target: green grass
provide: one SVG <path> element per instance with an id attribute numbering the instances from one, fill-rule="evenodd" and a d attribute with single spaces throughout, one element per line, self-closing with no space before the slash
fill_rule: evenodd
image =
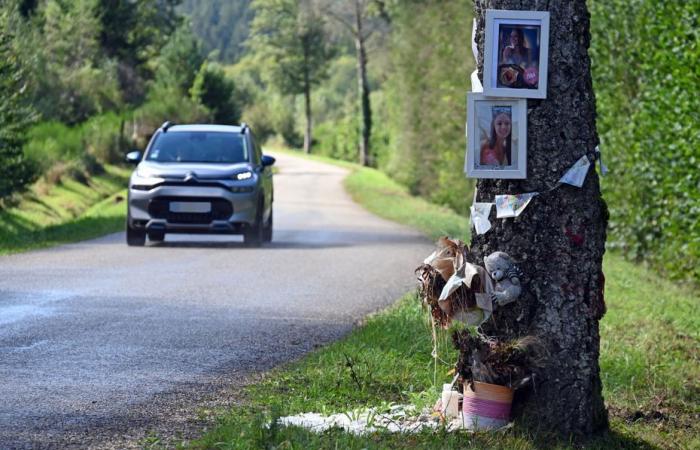
<path id="1" fill-rule="evenodd" d="M 96 237 L 123 229 L 126 210 L 126 187 L 130 170 L 114 166 L 105 166 L 106 172 L 101 175 L 92 177 L 86 185 L 65 176 L 59 184 L 49 185 L 41 181 L 35 184 L 28 193 L 24 195 L 18 205 L 0 212 L 0 254 L 13 253 Z"/>
<path id="2" fill-rule="evenodd" d="M 574 444 L 531 433 L 518 425 L 503 432 L 470 434 L 439 431 L 410 435 L 379 433 L 363 437 L 356 437 L 338 430 L 317 434 L 295 427 L 284 428 L 267 426 L 274 417 L 304 412 L 337 413 L 368 406 L 385 407 L 391 402 L 428 405 L 438 397 L 436 386 L 451 379 L 447 372 L 456 355 L 445 332 L 439 332 L 438 353 L 445 362 L 437 367 L 437 378 L 431 356 L 432 346 L 427 313 L 420 308 L 418 299 L 410 294 L 393 307 L 368 319 L 365 324 L 340 341 L 265 375 L 263 380 L 245 389 L 243 403 L 220 415 L 218 426 L 187 446 L 193 448 L 280 448 L 291 449 L 322 448 L 490 448 L 513 449 L 566 448 L 700 448 L 700 383 L 700 317 L 697 312 L 700 298 L 691 288 L 674 285 L 614 254 L 607 254 L 605 260 L 607 314 L 601 323 L 601 374 L 611 421 L 610 431 L 587 442 Z M 467 219 L 408 195 L 406 191 L 378 172 L 343 163 L 354 170 L 345 182 L 353 197 L 370 210 L 384 217 L 415 226 L 433 237 L 446 234 L 468 238 Z"/>

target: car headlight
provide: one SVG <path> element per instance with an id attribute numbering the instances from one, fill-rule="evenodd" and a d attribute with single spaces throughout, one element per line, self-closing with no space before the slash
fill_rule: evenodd
<path id="1" fill-rule="evenodd" d="M 131 189 L 138 190 L 147 191 L 153 188 L 164 181 L 163 178 L 158 177 L 153 174 L 150 170 L 142 168 L 138 168 L 136 172 L 131 179 Z"/>
<path id="2" fill-rule="evenodd" d="M 251 171 L 243 171 L 245 172 L 241 172 L 234 175 L 234 179 L 240 181 L 247 180 L 251 178 L 252 178 L 253 174 Z"/>

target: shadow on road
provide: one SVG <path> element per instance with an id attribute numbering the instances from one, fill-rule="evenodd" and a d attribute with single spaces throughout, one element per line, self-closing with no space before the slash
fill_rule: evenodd
<path id="1" fill-rule="evenodd" d="M 379 233 L 372 231 L 325 231 L 303 230 L 281 230 L 277 233 L 281 236 L 269 243 L 264 244 L 257 249 L 267 250 L 284 249 L 318 249 L 360 246 L 368 244 L 377 245 L 394 245 L 410 243 L 423 243 L 428 242 L 426 238 L 412 234 L 401 234 Z M 208 235 L 192 235 L 192 240 L 188 240 L 187 235 L 178 235 L 177 240 L 168 240 L 161 242 L 149 243 L 148 247 L 171 248 L 215 248 L 228 249 L 237 248 L 246 249 L 253 248 L 238 240 L 207 240 Z M 236 239 L 227 235 L 223 235 L 228 238 Z"/>

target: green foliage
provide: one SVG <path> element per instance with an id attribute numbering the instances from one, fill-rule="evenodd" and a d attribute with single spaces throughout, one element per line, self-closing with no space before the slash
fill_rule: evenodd
<path id="1" fill-rule="evenodd" d="M 105 165 L 101 173 L 91 176 L 89 180 L 89 185 L 69 177 L 71 171 L 89 171 L 88 162 L 83 161 L 66 170 L 60 184 L 48 185 L 41 181 L 34 185 L 17 206 L 0 211 L 0 254 L 12 253 L 88 239 L 123 230 L 126 210 L 124 201 L 126 194 L 125 188 L 131 169 Z"/>
<path id="2" fill-rule="evenodd" d="M 182 94 L 177 87 L 156 84 L 150 91 L 146 102 L 134 111 L 134 119 L 138 124 L 137 133 L 141 141 L 139 145 L 145 145 L 152 132 L 167 120 L 178 123 L 199 123 L 206 122 L 209 117 L 209 112 L 201 104 Z"/>
<path id="3" fill-rule="evenodd" d="M 154 64 L 162 48 L 168 41 L 170 36 L 182 21 L 175 9 L 181 0 L 99 0 L 99 18 L 101 26 L 99 38 L 100 46 L 109 58 L 118 61 L 118 76 L 123 98 L 130 104 L 140 104 L 146 95 L 145 81 L 153 78 Z"/>
<path id="4" fill-rule="evenodd" d="M 205 1 L 193 0 L 185 0 L 181 8 L 189 14 L 193 30 L 202 41 L 206 53 L 212 55 L 221 62 L 234 63 L 242 57 L 245 49 L 243 44 L 249 35 L 249 26 L 253 16 L 252 11 L 249 7 L 250 0 L 209 0 Z"/>
<path id="5" fill-rule="evenodd" d="M 73 163 L 89 174 L 100 173 L 102 163 L 112 164 L 122 162 L 125 150 L 129 147 L 130 141 L 125 128 L 128 117 L 112 113 L 93 117 L 89 120 L 79 125 L 69 126 L 59 122 L 43 122 L 31 128 L 28 133 L 28 138 L 23 149 L 28 157 L 39 169 L 41 173 L 48 173 L 53 167 L 62 163 Z"/>
<path id="6" fill-rule="evenodd" d="M 205 59 L 202 53 L 201 44 L 188 27 L 182 26 L 173 34 L 168 42 L 163 48 L 156 62 L 156 70 L 155 89 L 160 90 L 166 89 L 182 95 L 187 95 Z M 151 101 L 154 95 L 149 95 Z"/>
<path id="7" fill-rule="evenodd" d="M 32 117 L 32 111 L 26 104 L 25 96 L 26 82 L 23 69 L 16 53 L 11 45 L 12 36 L 7 32 L 10 10 L 1 9 L 0 14 L 0 97 L 2 101 L 0 105 L 0 203 L 15 192 L 22 189 L 33 180 L 35 173 L 34 168 L 24 156 L 22 147 L 25 137 L 25 131 Z"/>
<path id="8" fill-rule="evenodd" d="M 696 95 L 700 88 L 700 71 L 697 63 L 700 58 L 699 3 L 680 0 L 657 2 L 647 0 L 623 1 L 597 1 L 590 2 L 592 34 L 591 58 L 599 114 L 598 124 L 604 160 L 613 173 L 602 184 L 610 211 L 610 247 L 620 249 L 633 259 L 645 259 L 663 267 L 674 277 L 700 279 L 700 173 L 697 169 L 700 162 L 700 114 Z"/>
<path id="9" fill-rule="evenodd" d="M 265 62 L 263 67 L 264 73 L 272 83 L 284 94 L 302 94 L 312 86 L 317 84 L 327 76 L 327 64 L 333 52 L 327 45 L 323 19 L 310 7 L 309 2 L 297 0 L 253 0 L 251 7 L 256 12 L 251 28 L 251 49 L 258 54 Z"/>
<path id="10" fill-rule="evenodd" d="M 38 124 L 30 129 L 28 133 L 28 138 L 24 148 L 27 157 L 35 163 L 43 174 L 54 165 L 62 161 L 72 160 L 77 159 L 84 150 L 83 137 L 83 131 L 79 126 L 71 127 L 59 122 L 52 121 Z"/>
<path id="11" fill-rule="evenodd" d="M 254 0 L 251 5 L 256 14 L 251 27 L 251 38 L 250 47 L 260 62 L 261 72 L 268 83 L 275 87 L 281 95 L 296 95 L 303 94 L 305 103 L 304 114 L 306 122 L 304 145 L 305 151 L 309 152 L 312 141 L 311 92 L 313 87 L 318 85 L 327 75 L 328 62 L 333 52 L 327 41 L 323 19 L 314 9 L 312 3 L 308 0 Z M 291 129 L 287 127 L 279 130 L 288 142 Z"/>
<path id="12" fill-rule="evenodd" d="M 182 22 L 175 9 L 181 0 L 99 0 L 99 18 L 101 25 L 100 44 L 110 57 L 114 57 L 128 64 L 136 66 L 143 65 L 157 56 L 160 50 L 168 41 L 170 36 Z"/>
<path id="13" fill-rule="evenodd" d="M 467 39 L 473 3 L 468 0 L 446 2 L 434 1 L 406 2 L 394 8 L 392 18 L 393 27 L 391 41 L 392 75 L 386 82 L 387 95 L 385 116 L 375 121 L 378 128 L 389 127 L 385 132 L 390 138 L 388 151 L 380 157 L 380 168 L 408 187 L 412 193 L 422 195 L 438 203 L 447 205 L 459 212 L 466 212 L 469 206 L 469 193 L 472 183 L 465 179 L 462 168 L 464 156 L 465 93 L 468 87 L 467 82 L 474 65 Z"/>
<path id="14" fill-rule="evenodd" d="M 227 77 L 223 69 L 218 65 L 214 63 L 204 63 L 197 74 L 190 92 L 192 99 L 200 103 L 210 111 L 212 119 L 215 123 L 224 124 L 236 124 L 240 121 L 241 107 L 240 103 L 233 79 Z"/>
<path id="15" fill-rule="evenodd" d="M 107 113 L 102 115 L 93 117 L 81 125 L 85 147 L 81 157 L 91 156 L 100 162 L 110 164 L 116 164 L 124 161 L 124 154 L 128 149 L 130 145 L 130 137 L 126 135 L 126 124 L 128 121 L 128 116 L 114 113 Z"/>
<path id="16" fill-rule="evenodd" d="M 359 136 L 359 132 L 356 118 L 352 113 L 334 121 L 325 121 L 315 127 L 315 140 L 318 144 L 316 153 L 325 156 L 346 161 L 357 162 L 357 148 Z"/>
<path id="17" fill-rule="evenodd" d="M 35 103 L 45 118 L 60 120 L 67 123 L 81 122 L 90 116 L 121 106 L 121 97 L 116 72 L 116 62 L 105 59 L 98 44 L 101 30 L 97 0 L 77 0 L 73 2 L 64 2 L 57 0 L 47 0 L 40 10 L 33 27 L 25 27 L 23 38 L 27 38 L 28 43 L 24 44 L 25 58 L 34 64 L 33 70 L 34 80 L 32 92 Z"/>

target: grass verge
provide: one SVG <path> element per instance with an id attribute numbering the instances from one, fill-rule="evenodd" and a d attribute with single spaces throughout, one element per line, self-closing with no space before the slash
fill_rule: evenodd
<path id="1" fill-rule="evenodd" d="M 611 421 L 611 431 L 586 442 L 573 444 L 534 434 L 518 426 L 498 433 L 447 433 L 443 430 L 410 435 L 379 433 L 358 437 L 336 430 L 315 434 L 299 428 L 267 426 L 274 417 L 305 412 L 336 413 L 368 406 L 387 408 L 391 402 L 428 405 L 438 397 L 436 386 L 450 380 L 447 371 L 456 356 L 445 332 L 440 333 L 437 352 L 445 362 L 435 369 L 431 357 L 432 346 L 427 316 L 414 296 L 409 295 L 393 307 L 368 319 L 365 324 L 340 341 L 265 375 L 264 380 L 245 389 L 245 406 L 237 406 L 220 416 L 218 426 L 197 441 L 186 444 L 190 448 L 329 448 L 489 448 L 512 449 L 561 448 L 700 448 L 700 406 L 700 318 L 697 313 L 698 297 L 692 290 L 674 285 L 616 255 L 607 254 L 604 263 L 608 312 L 601 324 L 601 374 Z M 356 200 L 378 215 L 416 227 L 434 237 L 445 233 L 466 238 L 469 224 L 465 218 L 413 197 L 381 173 L 359 167 L 345 180 L 348 189 Z"/>
<path id="2" fill-rule="evenodd" d="M 92 238 L 120 230 L 124 227 L 126 208 L 126 190 L 130 169 L 113 166 L 105 166 L 105 173 L 91 178 L 87 183 L 82 183 L 67 177 L 58 184 L 49 186 L 40 181 L 33 186 L 22 198 L 18 205 L 0 212 L 0 254 L 14 253 L 31 249 L 43 248 L 59 244 Z"/>

